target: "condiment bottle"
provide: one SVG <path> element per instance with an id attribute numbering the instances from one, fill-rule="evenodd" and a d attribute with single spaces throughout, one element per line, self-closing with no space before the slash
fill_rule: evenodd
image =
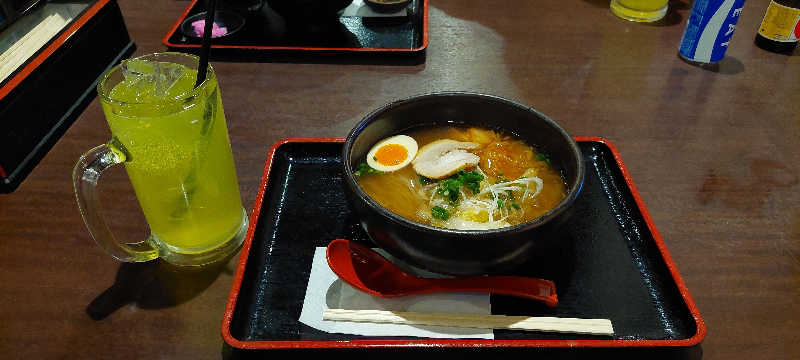
<path id="1" fill-rule="evenodd" d="M 798 44 L 798 40 L 800 37 L 800 0 L 771 0 L 760 26 L 755 39 L 755 44 L 760 47 L 766 50 L 779 53 L 791 53 Z"/>

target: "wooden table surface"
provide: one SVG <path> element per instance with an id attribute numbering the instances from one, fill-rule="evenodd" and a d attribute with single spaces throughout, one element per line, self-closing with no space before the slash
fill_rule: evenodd
<path id="1" fill-rule="evenodd" d="M 425 61 L 418 65 L 246 62 L 212 62 L 218 74 L 245 209 L 252 210 L 269 146 L 288 137 L 342 137 L 369 111 L 398 98 L 431 91 L 460 90 L 495 94 L 525 103 L 554 118 L 573 136 L 601 136 L 616 144 L 709 330 L 700 348 L 704 359 L 800 359 L 800 193 L 800 146 L 800 56 L 777 55 L 755 47 L 753 38 L 769 1 L 747 1 L 725 59 L 716 73 L 686 64 L 675 55 L 691 7 L 688 0 L 672 1 L 668 19 L 656 25 L 630 23 L 610 14 L 607 1 L 526 1 L 430 0 L 430 40 Z M 0 196 L 0 352 L 5 358 L 214 359 L 232 357 L 220 336 L 220 324 L 238 258 L 234 257 L 221 272 L 210 275 L 177 272 L 158 264 L 122 265 L 97 247 L 87 233 L 75 203 L 70 176 L 75 161 L 85 151 L 111 137 L 99 105 L 95 99 L 15 193 Z M 124 1 L 120 5 L 129 31 L 138 48 L 136 55 L 165 50 L 160 41 L 189 3 L 185 1 Z M 123 170 L 115 169 L 101 181 L 104 203 L 114 231 L 121 238 L 132 240 L 147 236 L 146 224 Z"/>

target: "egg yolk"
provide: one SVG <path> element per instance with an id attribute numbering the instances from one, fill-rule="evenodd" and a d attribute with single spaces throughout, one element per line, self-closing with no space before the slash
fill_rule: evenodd
<path id="1" fill-rule="evenodd" d="M 380 164 L 388 166 L 392 166 L 397 165 L 403 162 L 408 156 L 408 152 L 406 148 L 398 144 L 388 144 L 379 148 L 375 155 L 375 160 Z"/>

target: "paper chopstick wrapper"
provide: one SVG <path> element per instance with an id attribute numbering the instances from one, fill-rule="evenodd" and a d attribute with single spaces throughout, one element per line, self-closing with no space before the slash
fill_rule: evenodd
<path id="1" fill-rule="evenodd" d="M 433 313 L 400 312 L 377 310 L 324 309 L 323 314 L 323 320 L 339 321 L 419 325 L 427 325 L 472 328 L 504 329 L 534 331 L 606 335 L 614 335 L 612 323 L 609 319 L 596 319 L 512 316 L 471 314 Z"/>
<path id="2" fill-rule="evenodd" d="M 326 260 L 324 247 L 316 248 L 299 321 L 318 330 L 333 333 L 373 336 L 410 336 L 426 338 L 473 339 L 493 339 L 494 335 L 491 329 L 382 323 L 332 321 L 323 319 L 324 309 L 375 310 L 428 313 L 446 311 L 470 314 L 490 314 L 490 296 L 486 294 L 467 294 L 455 293 L 429 294 L 395 298 L 384 298 L 376 297 L 355 289 L 340 280 L 337 275 L 330 270 Z"/>
<path id="3" fill-rule="evenodd" d="M 36 52 L 43 46 L 64 27 L 67 23 L 67 19 L 63 18 L 60 14 L 51 14 L 38 24 L 10 47 L 0 54 L 0 82 L 1 82 L 23 64 Z"/>
<path id="4" fill-rule="evenodd" d="M 375 336 L 412 336 L 430 338 L 455 338 L 494 339 L 493 329 L 508 329 L 549 332 L 578 333 L 604 335 L 613 335 L 612 321 L 605 319 L 587 319 L 491 315 L 489 294 L 460 294 L 456 293 L 430 294 L 396 298 L 383 298 L 375 297 L 357 290 L 342 282 L 328 267 L 324 247 L 317 247 L 315 253 L 300 319 L 301 323 L 325 332 Z"/>

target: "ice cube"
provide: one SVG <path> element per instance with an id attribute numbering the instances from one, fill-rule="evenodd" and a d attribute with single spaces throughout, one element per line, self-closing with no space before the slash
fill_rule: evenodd
<path id="1" fill-rule="evenodd" d="M 124 79 L 124 83 L 126 87 L 135 90 L 137 103 L 146 99 L 152 92 L 154 88 L 153 84 L 154 82 L 152 72 L 146 61 L 133 59 L 134 60 L 123 60 L 121 67 Z"/>
<path id="2" fill-rule="evenodd" d="M 153 66 L 156 74 L 155 89 L 155 95 L 160 98 L 165 98 L 171 89 L 183 76 L 185 72 L 185 67 L 178 64 L 167 62 L 155 62 Z"/>
<path id="3" fill-rule="evenodd" d="M 142 100 L 149 96 L 153 96 L 160 99 L 165 99 L 169 93 L 170 90 L 183 76 L 185 72 L 185 67 L 176 63 L 152 61 L 137 59 L 132 59 L 123 61 L 122 70 L 126 85 L 131 88 L 136 89 L 137 97 Z"/>

